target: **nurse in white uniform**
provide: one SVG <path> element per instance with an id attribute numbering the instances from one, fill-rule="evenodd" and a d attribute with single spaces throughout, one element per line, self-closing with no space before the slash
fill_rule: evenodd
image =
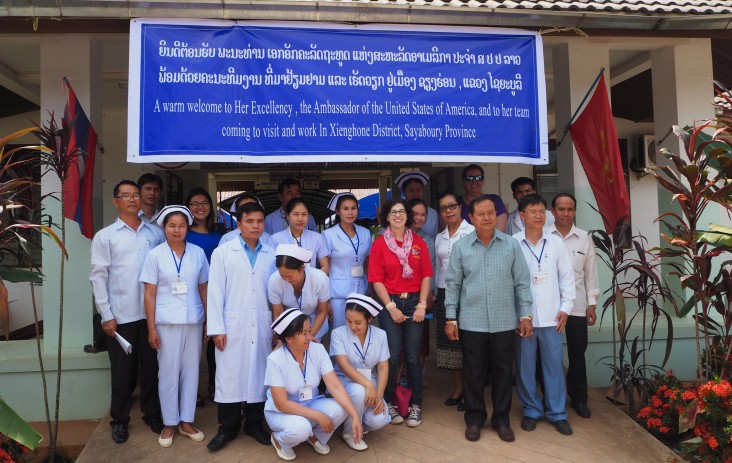
<path id="1" fill-rule="evenodd" d="M 390 355 L 386 332 L 369 324 L 372 320 L 384 308 L 373 299 L 364 295 L 353 293 L 347 297 L 345 317 L 347 325 L 333 330 L 331 334 L 330 353 L 334 360 L 336 373 L 343 384 L 361 419 L 364 431 L 374 431 L 380 429 L 389 423 L 390 419 L 383 396 L 388 378 L 388 362 Z M 368 447 L 365 442 L 356 443 L 349 431 L 352 426 L 348 417 L 344 423 L 343 440 L 354 450 L 364 450 Z"/>
<path id="2" fill-rule="evenodd" d="M 319 454 L 327 454 L 331 451 L 327 444 L 333 432 L 349 416 L 352 423 L 349 431 L 355 443 L 360 443 L 363 431 L 360 418 L 345 389 L 334 372 L 330 358 L 322 345 L 313 341 L 308 317 L 296 308 L 289 308 L 272 323 L 272 329 L 278 334 L 284 345 L 268 355 L 265 383 L 268 387 L 265 417 L 272 432 L 271 441 L 280 459 L 293 461 L 296 457 L 293 447 L 305 441 Z M 316 395 L 322 379 L 333 398 Z"/>
<path id="3" fill-rule="evenodd" d="M 193 222 L 193 216 L 186 207 L 174 205 L 163 208 L 157 216 L 156 222 L 164 231 L 167 240 L 150 251 L 147 255 L 139 281 L 144 284 L 144 303 L 149 333 L 148 340 L 152 348 L 157 350 L 159 369 L 158 387 L 164 427 L 158 441 L 162 447 L 171 447 L 176 426 L 180 434 L 198 442 L 204 440 L 204 434 L 193 426 L 199 377 L 199 365 L 202 347 L 205 306 L 209 266 L 204 249 L 185 241 L 188 228 Z"/>
<path id="4" fill-rule="evenodd" d="M 307 229 L 309 216 L 309 212 L 306 204 L 301 198 L 297 197 L 289 200 L 285 206 L 285 210 L 286 216 L 289 226 L 283 230 L 272 235 L 273 248 L 281 244 L 292 244 L 308 250 L 312 252 L 315 258 L 311 260 L 310 266 L 314 268 L 318 265 L 320 269 L 327 274 L 329 273 L 329 253 L 323 239 L 321 234 L 311 230 Z"/>
<path id="5" fill-rule="evenodd" d="M 218 405 L 219 432 L 206 446 L 212 450 L 219 450 L 236 437 L 241 427 L 242 403 L 246 403 L 244 410 L 246 416 L 244 432 L 266 446 L 270 441 L 264 426 L 264 404 L 266 397 L 264 378 L 267 357 L 271 352 L 272 331 L 270 327 L 272 316 L 267 297 L 267 283 L 271 274 L 275 271 L 275 259 L 274 250 L 259 240 L 264 230 L 264 209 L 257 203 L 243 205 L 237 212 L 237 225 L 240 231 L 240 236 L 215 249 L 211 258 L 208 293 L 207 334 L 213 337 L 216 348 L 215 400 Z"/>
<path id="6" fill-rule="evenodd" d="M 276 271 L 270 276 L 268 284 L 268 297 L 271 304 L 274 318 L 278 317 L 286 307 L 296 307 L 308 316 L 315 339 L 320 340 L 328 331 L 329 327 L 327 317 L 330 294 L 330 284 L 328 275 L 317 269 L 306 265 L 313 257 L 313 253 L 307 249 L 299 247 L 293 244 L 280 244 L 276 249 Z"/>
<path id="7" fill-rule="evenodd" d="M 400 190 L 404 199 L 408 202 L 416 198 L 424 200 L 424 189 L 429 181 L 429 176 L 421 171 L 413 170 L 414 171 L 405 172 L 399 175 L 394 181 L 397 186 Z M 435 237 L 441 228 L 440 217 L 436 210 L 427 206 L 427 214 L 425 222 L 421 227 L 424 233 Z"/>
<path id="8" fill-rule="evenodd" d="M 368 290 L 367 272 L 368 258 L 371 247 L 371 235 L 368 229 L 355 224 L 358 214 L 358 201 L 352 193 L 340 193 L 333 196 L 327 207 L 337 214 L 336 225 L 326 230 L 322 234 L 328 251 L 330 255 L 330 272 L 332 320 L 332 328 L 337 328 L 345 325 L 345 305 L 347 296 L 352 293 L 366 294 Z"/>

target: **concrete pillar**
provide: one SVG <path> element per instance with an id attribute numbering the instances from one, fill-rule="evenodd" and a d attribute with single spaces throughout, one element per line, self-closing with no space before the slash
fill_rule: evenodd
<path id="1" fill-rule="evenodd" d="M 91 36 L 79 34 L 63 35 L 42 35 L 40 48 L 41 64 L 41 120 L 44 125 L 53 113 L 59 126 L 68 97 L 61 92 L 63 76 L 68 77 L 80 102 L 98 134 L 102 134 L 100 93 L 101 77 L 98 48 Z M 63 352 L 80 352 L 83 346 L 92 342 L 92 317 L 94 312 L 90 284 L 88 279 L 90 267 L 90 240 L 82 236 L 78 223 L 66 219 L 66 246 L 70 257 L 65 263 Z M 43 272 L 45 276 L 43 287 L 44 315 L 44 349 L 47 354 L 55 353 L 57 349 L 60 301 L 60 271 L 61 251 L 49 237 L 43 237 Z M 61 225 L 61 209 L 59 200 L 47 197 L 43 202 L 44 213 L 56 224 Z M 51 194 L 60 199 L 60 181 L 52 172 L 43 176 L 42 191 L 43 196 Z M 101 180 L 102 156 L 97 152 L 95 176 L 95 196 L 99 205 L 101 196 Z M 94 216 L 101 217 L 101 211 L 97 208 Z M 60 228 L 55 228 L 60 237 Z M 101 222 L 96 218 L 95 226 Z"/>
<path id="2" fill-rule="evenodd" d="M 606 68 L 605 82 L 609 83 L 609 45 L 605 43 L 595 43 L 582 40 L 571 40 L 556 46 L 553 50 L 554 94 L 557 141 L 561 139 L 562 133 L 571 117 L 577 109 L 602 67 Z M 557 192 L 573 192 L 577 200 L 577 226 L 586 230 L 602 228 L 602 222 L 598 214 L 589 207 L 588 203 L 596 207 L 595 199 L 571 139 L 569 132 L 557 149 L 558 171 Z"/>

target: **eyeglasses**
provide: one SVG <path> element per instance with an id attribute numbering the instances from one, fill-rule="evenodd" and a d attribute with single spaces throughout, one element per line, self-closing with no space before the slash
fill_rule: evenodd
<path id="1" fill-rule="evenodd" d="M 484 180 L 484 176 L 482 175 L 478 175 L 470 176 L 468 175 L 463 178 L 464 180 L 469 182 L 474 181 L 482 181 Z"/>
<path id="2" fill-rule="evenodd" d="M 398 210 L 391 210 L 389 213 L 390 216 L 393 216 L 406 215 L 407 211 L 405 209 L 402 209 Z"/>
<path id="3" fill-rule="evenodd" d="M 210 202 L 206 201 L 198 202 L 192 201 L 194 202 L 190 202 L 189 204 L 192 209 L 203 208 L 208 207 L 210 204 Z"/>
<path id="4" fill-rule="evenodd" d="M 444 206 L 440 206 L 439 208 L 440 212 L 445 212 L 449 210 L 452 211 L 456 210 L 459 205 L 458 203 L 452 203 Z"/>
<path id="5" fill-rule="evenodd" d="M 536 217 L 546 215 L 546 211 L 547 212 L 544 208 L 543 210 L 536 210 L 526 211 L 524 212 L 533 217 Z"/>
<path id="6" fill-rule="evenodd" d="M 134 201 L 138 200 L 142 197 L 141 196 L 140 194 L 131 194 L 125 193 L 114 198 L 128 201 L 132 200 Z"/>

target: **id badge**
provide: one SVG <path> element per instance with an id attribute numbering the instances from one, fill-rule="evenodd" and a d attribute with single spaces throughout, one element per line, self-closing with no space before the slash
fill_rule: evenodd
<path id="1" fill-rule="evenodd" d="M 175 295 L 182 295 L 187 294 L 187 283 L 184 281 L 174 281 L 176 282 L 172 282 L 172 294 Z"/>
<path id="2" fill-rule="evenodd" d="M 312 400 L 313 396 L 313 391 L 311 387 L 307 386 L 306 386 L 299 389 L 299 401 L 302 402 Z"/>
<path id="3" fill-rule="evenodd" d="M 363 376 L 370 381 L 372 376 L 372 370 L 368 368 L 358 368 L 357 371 Z"/>
<path id="4" fill-rule="evenodd" d="M 536 285 L 540 285 L 545 284 L 548 282 L 548 272 L 538 271 L 532 275 L 532 283 Z"/>
<path id="5" fill-rule="evenodd" d="M 362 277 L 364 274 L 363 270 L 363 266 L 359 265 L 355 265 L 351 267 L 351 277 Z"/>

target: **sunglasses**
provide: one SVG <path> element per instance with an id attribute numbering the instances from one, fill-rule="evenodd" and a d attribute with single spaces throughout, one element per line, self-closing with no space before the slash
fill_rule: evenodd
<path id="1" fill-rule="evenodd" d="M 485 178 L 484 177 L 483 175 L 477 175 L 473 176 L 466 176 L 465 175 L 464 180 L 469 182 L 474 181 L 481 181 Z"/>

